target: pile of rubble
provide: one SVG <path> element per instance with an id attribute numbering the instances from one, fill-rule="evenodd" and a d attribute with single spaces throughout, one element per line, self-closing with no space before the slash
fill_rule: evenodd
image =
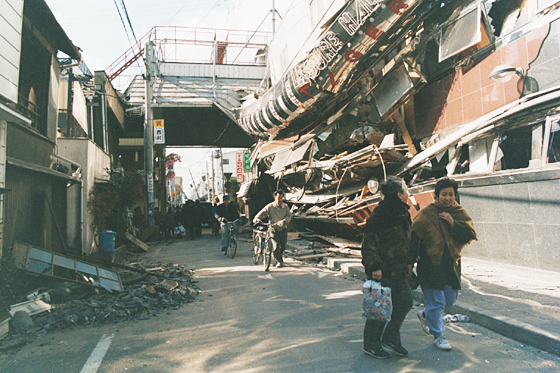
<path id="1" fill-rule="evenodd" d="M 128 270 L 121 270 L 119 274 L 124 288 L 123 292 L 109 292 L 101 289 L 68 282 L 59 283 L 57 287 L 46 291 L 42 290 L 34 292 L 36 296 L 32 302 L 36 308 L 30 312 L 30 305 L 23 311 L 14 312 L 11 322 L 10 335 L 0 343 L 0 350 L 23 337 L 28 338 L 41 335 L 54 330 L 58 330 L 79 325 L 97 325 L 133 320 L 146 320 L 163 312 L 179 309 L 181 305 L 194 301 L 199 292 L 196 288 L 197 281 L 192 279 L 192 270 L 177 264 L 167 264 L 142 268 L 139 264 L 131 264 Z M 21 304 L 28 304 L 30 300 Z M 40 304 L 40 310 L 36 307 Z"/>

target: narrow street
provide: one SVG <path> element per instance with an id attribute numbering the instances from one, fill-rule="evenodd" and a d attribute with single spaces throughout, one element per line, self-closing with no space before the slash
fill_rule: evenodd
<path id="1" fill-rule="evenodd" d="M 361 281 L 345 277 L 336 272 L 287 259 L 288 267 L 264 272 L 261 265 L 252 265 L 249 242 L 240 242 L 237 256 L 233 260 L 220 252 L 218 238 L 206 235 L 196 241 L 177 240 L 171 244 L 153 245 L 148 253 L 138 257 L 145 263 L 180 263 L 193 268 L 201 292 L 195 302 L 148 320 L 93 327 L 82 327 L 49 334 L 14 353 L 4 352 L 0 353 L 0 371 L 5 372 L 215 372 L 239 371 L 256 372 L 361 372 L 376 371 L 399 372 L 469 372 L 560 371 L 560 358 L 520 344 L 473 324 L 455 324 L 448 326 L 447 337 L 454 348 L 452 352 L 442 352 L 432 346 L 430 337 L 423 334 L 415 314 L 418 306 L 411 311 L 402 328 L 403 345 L 409 349 L 410 355 L 404 359 L 393 356 L 385 360 L 377 360 L 362 354 Z"/>

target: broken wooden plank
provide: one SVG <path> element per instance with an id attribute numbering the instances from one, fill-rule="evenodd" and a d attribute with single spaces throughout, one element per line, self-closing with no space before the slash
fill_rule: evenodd
<path id="1" fill-rule="evenodd" d="M 320 239 L 329 243 L 335 246 L 343 248 L 361 248 L 361 246 L 360 242 L 347 240 L 345 239 L 340 238 L 331 236 L 324 236 L 316 234 L 302 234 L 303 237 L 310 238 L 315 238 Z"/>
<path id="2" fill-rule="evenodd" d="M 334 256 L 334 253 L 324 253 L 320 254 L 306 255 L 297 257 L 297 259 L 310 259 L 326 257 L 330 257 Z"/>
<path id="3" fill-rule="evenodd" d="M 135 237 L 130 234 L 131 233 L 126 232 L 125 234 L 125 238 L 126 238 L 133 243 L 138 247 L 144 251 L 146 252 L 149 250 L 149 246 Z"/>
<path id="4" fill-rule="evenodd" d="M 392 115 L 392 118 L 396 123 L 401 131 L 402 137 L 405 142 L 408 146 L 408 150 L 412 155 L 416 155 L 417 153 L 415 146 L 404 121 L 404 120 L 401 115 L 398 111 L 394 111 L 396 112 Z"/>

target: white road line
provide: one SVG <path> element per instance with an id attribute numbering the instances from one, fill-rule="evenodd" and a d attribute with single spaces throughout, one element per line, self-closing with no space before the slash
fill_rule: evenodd
<path id="1" fill-rule="evenodd" d="M 81 373 L 96 373 L 112 341 L 114 334 L 108 336 L 104 334 L 89 357 L 81 371 Z"/>

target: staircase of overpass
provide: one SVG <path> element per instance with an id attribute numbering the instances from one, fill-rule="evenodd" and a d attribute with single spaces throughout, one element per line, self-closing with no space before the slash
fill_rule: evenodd
<path id="1" fill-rule="evenodd" d="M 166 146 L 208 146 L 245 147 L 250 145 L 255 141 L 238 126 L 231 113 L 232 108 L 239 107 L 244 97 L 255 91 L 261 85 L 266 73 L 266 48 L 272 35 L 266 32 L 197 28 L 181 27 L 155 27 L 106 69 L 107 76 L 113 81 L 131 67 L 138 66 L 145 72 L 145 54 L 146 44 L 151 41 L 155 50 L 155 73 L 152 82 L 152 93 L 151 106 L 154 110 L 154 119 L 164 119 L 165 124 Z M 139 73 L 130 77 L 124 90 L 127 103 L 133 108 L 138 108 L 137 115 L 143 116 L 142 108 L 146 101 L 146 83 L 145 74 Z"/>

